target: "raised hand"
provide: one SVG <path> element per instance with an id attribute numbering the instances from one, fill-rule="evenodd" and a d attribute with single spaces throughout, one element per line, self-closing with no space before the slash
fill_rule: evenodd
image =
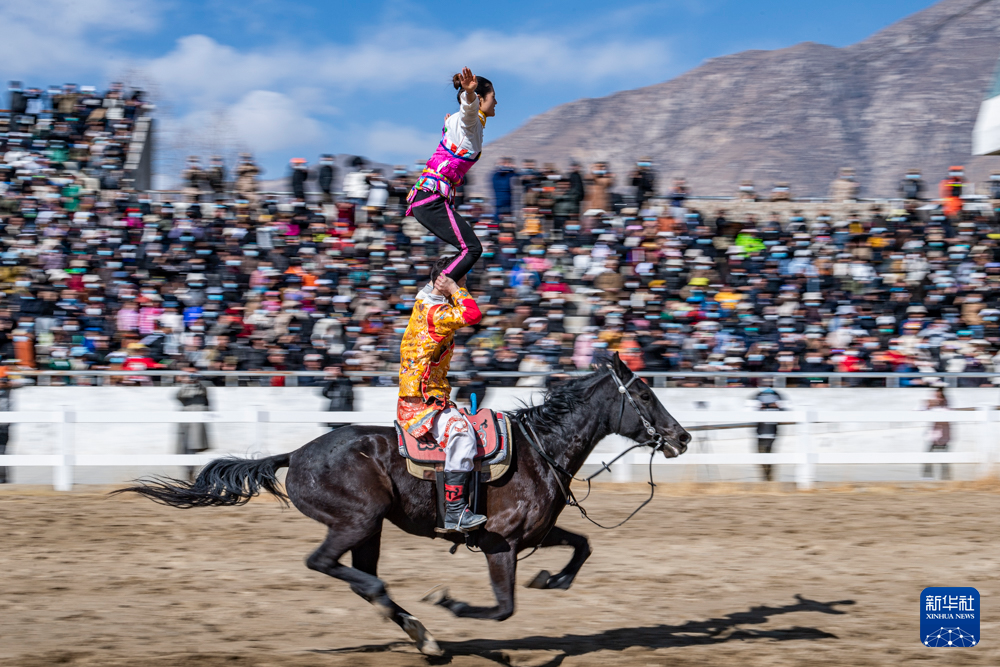
<path id="1" fill-rule="evenodd" d="M 464 67 L 460 75 L 460 82 L 463 90 L 471 94 L 474 94 L 478 85 L 476 77 L 468 67 Z"/>
<path id="2" fill-rule="evenodd" d="M 435 289 L 443 295 L 450 298 L 459 288 L 458 284 L 446 274 L 443 273 L 439 275 L 434 284 Z"/>

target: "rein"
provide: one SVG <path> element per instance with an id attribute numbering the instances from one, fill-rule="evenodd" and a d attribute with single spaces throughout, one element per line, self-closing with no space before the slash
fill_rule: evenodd
<path id="1" fill-rule="evenodd" d="M 586 478 L 578 478 L 561 466 L 539 445 L 537 436 L 530 424 L 526 425 L 519 419 L 514 419 L 528 443 L 539 455 L 552 471 L 557 484 L 566 499 L 566 504 L 577 508 L 585 519 L 601 529 L 614 529 L 627 522 L 653 500 L 656 486 L 653 480 L 653 458 L 657 452 L 666 447 L 678 455 L 677 449 L 665 441 L 662 435 L 657 432 L 643 414 L 627 389 L 637 379 L 636 375 L 626 384 L 620 380 L 612 367 L 607 367 L 618 386 L 618 390 L 622 398 L 620 409 L 617 432 L 621 430 L 626 401 L 631 405 L 640 419 L 650 439 L 644 442 L 636 444 L 622 451 L 608 463 L 603 462 L 600 469 Z M 591 480 L 606 471 L 610 470 L 610 466 L 634 449 L 647 446 L 651 447 L 650 459 L 648 464 L 650 493 L 649 497 L 644 501 L 624 519 L 618 523 L 610 526 L 605 526 L 591 518 L 581 503 L 588 498 L 592 490 Z M 587 484 L 587 491 L 582 500 L 578 500 L 569 486 L 563 484 L 560 475 L 565 475 L 571 481 L 577 481 Z"/>

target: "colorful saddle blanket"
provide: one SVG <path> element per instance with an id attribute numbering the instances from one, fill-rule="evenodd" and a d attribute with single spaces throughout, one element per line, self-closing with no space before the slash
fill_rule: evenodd
<path id="1" fill-rule="evenodd" d="M 466 415 L 473 426 L 477 441 L 477 452 L 475 460 L 484 466 L 504 462 L 507 458 L 510 446 L 510 439 L 506 416 L 502 413 L 483 408 L 471 415 L 467 409 L 461 408 L 462 413 Z M 445 450 L 432 440 L 425 438 L 415 438 L 403 429 L 399 423 L 395 422 L 398 439 L 399 452 L 403 457 L 420 464 L 443 464 L 445 460 Z"/>

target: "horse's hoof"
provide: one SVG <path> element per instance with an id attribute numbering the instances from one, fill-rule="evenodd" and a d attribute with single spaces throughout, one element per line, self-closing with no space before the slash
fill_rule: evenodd
<path id="1" fill-rule="evenodd" d="M 419 601 L 434 604 L 441 604 L 442 601 L 448 598 L 448 588 L 443 585 L 439 584 L 426 593 Z"/>
<path id="2" fill-rule="evenodd" d="M 444 651 L 441 649 L 433 638 L 430 638 L 421 645 L 418 643 L 418 650 L 425 655 L 435 657 L 439 657 L 444 655 Z"/>
<path id="3" fill-rule="evenodd" d="M 407 634 L 416 644 L 418 649 L 422 654 L 435 657 L 442 656 L 443 652 L 435 640 L 426 629 L 422 623 L 413 616 L 407 614 L 402 617 L 402 627 Z"/>
<path id="4" fill-rule="evenodd" d="M 527 588 L 544 589 L 549 588 L 547 584 L 552 575 L 547 570 L 541 570 L 531 581 L 526 584 Z"/>

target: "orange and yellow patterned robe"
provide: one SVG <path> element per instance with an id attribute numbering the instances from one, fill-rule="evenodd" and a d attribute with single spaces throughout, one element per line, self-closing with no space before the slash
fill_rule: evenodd
<path id="1" fill-rule="evenodd" d="M 461 288 L 449 299 L 429 293 L 433 287 L 429 285 L 419 292 L 401 344 L 401 357 L 399 377 L 399 400 L 397 406 L 397 420 L 411 434 L 417 438 L 427 433 L 437 412 L 449 406 L 451 388 L 447 378 L 454 345 L 454 333 L 463 327 L 478 323 L 482 316 L 474 300 L 465 288 Z M 420 397 L 421 401 L 403 401 L 404 398 Z"/>

